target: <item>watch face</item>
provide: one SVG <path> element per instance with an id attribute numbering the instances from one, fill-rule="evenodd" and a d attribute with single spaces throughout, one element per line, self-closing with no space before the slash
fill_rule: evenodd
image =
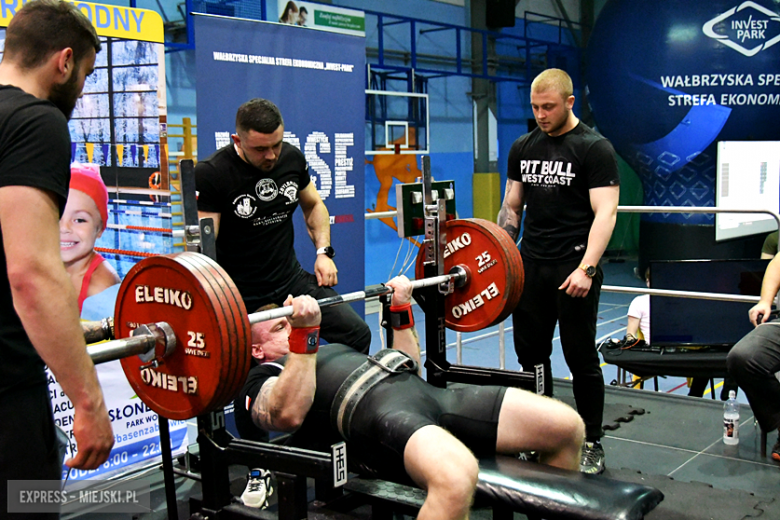
<path id="1" fill-rule="evenodd" d="M 333 247 L 331 246 L 327 246 L 325 252 L 327 256 L 331 258 L 335 257 L 335 251 Z"/>
<path id="2" fill-rule="evenodd" d="M 588 266 L 586 270 L 586 273 L 588 277 L 592 278 L 595 276 L 596 272 L 596 268 L 593 266 Z"/>

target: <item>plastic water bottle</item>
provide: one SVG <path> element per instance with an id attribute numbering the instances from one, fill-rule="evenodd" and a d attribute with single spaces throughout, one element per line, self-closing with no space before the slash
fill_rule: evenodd
<path id="1" fill-rule="evenodd" d="M 736 400 L 736 394 L 734 390 L 729 391 L 729 397 L 724 406 L 724 416 L 723 423 L 724 427 L 723 434 L 723 442 L 728 445 L 737 445 L 739 442 L 739 436 L 738 432 L 739 426 L 739 405 Z"/>

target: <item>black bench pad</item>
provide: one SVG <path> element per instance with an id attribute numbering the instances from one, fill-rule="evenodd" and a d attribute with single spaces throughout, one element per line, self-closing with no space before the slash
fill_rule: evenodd
<path id="1" fill-rule="evenodd" d="M 620 481 L 601 476 L 591 476 L 503 456 L 479 460 L 480 469 L 475 500 L 475 505 L 493 507 L 495 516 L 501 512 L 511 511 L 541 517 L 547 520 L 640 520 L 663 500 L 663 494 L 657 489 L 644 485 Z M 385 512 L 394 511 L 415 516 L 425 498 L 425 492 L 411 487 L 379 480 L 357 478 L 349 481 L 345 486 L 346 490 L 370 497 L 370 501 Z"/>
<path id="2" fill-rule="evenodd" d="M 476 498 L 481 502 L 518 512 L 535 514 L 547 519 L 608 520 L 640 520 L 663 500 L 663 494 L 657 489 L 639 484 L 620 481 L 601 476 L 595 476 L 564 470 L 504 456 L 498 456 L 492 459 L 479 459 L 480 467 Z"/>

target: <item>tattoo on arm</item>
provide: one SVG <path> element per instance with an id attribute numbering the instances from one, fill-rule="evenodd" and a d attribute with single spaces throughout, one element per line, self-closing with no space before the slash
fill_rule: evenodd
<path id="1" fill-rule="evenodd" d="M 272 408 L 270 402 L 270 395 L 278 380 L 278 376 L 268 379 L 263 385 L 254 400 L 251 411 L 251 416 L 254 424 L 259 427 L 267 431 L 275 431 L 279 429 L 276 425 L 276 419 L 281 411 L 277 408 Z"/>
<path id="2" fill-rule="evenodd" d="M 511 216 L 514 212 L 508 209 L 506 205 L 503 205 L 498 215 L 498 225 L 507 232 L 512 239 L 516 241 L 519 235 L 519 228 L 515 219 Z"/>
<path id="3" fill-rule="evenodd" d="M 522 201 L 521 204 L 521 209 L 520 213 L 516 212 L 508 203 L 509 195 L 516 181 L 510 180 L 507 181 L 506 191 L 503 204 L 498 214 L 497 223 L 501 228 L 505 230 L 514 241 L 517 241 L 519 235 L 520 223 L 522 212 Z"/>

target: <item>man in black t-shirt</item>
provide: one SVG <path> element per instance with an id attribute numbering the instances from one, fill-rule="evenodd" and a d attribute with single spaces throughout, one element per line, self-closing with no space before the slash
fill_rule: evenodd
<path id="1" fill-rule="evenodd" d="M 278 108 L 268 100 L 254 99 L 242 104 L 236 115 L 236 133 L 232 135 L 233 142 L 197 165 L 195 169 L 199 216 L 213 218 L 215 223 L 217 260 L 235 282 L 250 312 L 269 303 L 280 304 L 290 294 L 307 294 L 319 299 L 338 295 L 331 287 L 338 283 L 337 269 L 333 260 L 335 253 L 330 244 L 330 226 L 329 213 L 310 177 L 305 157 L 299 149 L 284 141 L 284 122 Z M 347 344 L 362 352 L 368 352 L 371 340 L 370 329 L 348 304 L 323 309 L 322 337 L 330 342 Z M 295 255 L 292 215 L 300 203 L 307 228 L 317 252 L 313 275 L 303 270 Z"/>
<path id="2" fill-rule="evenodd" d="M 15 15 L 7 28 L 3 61 L 0 65 L 0 223 L 2 246 L 0 253 L 0 352 L 0 518 L 7 512 L 7 480 L 60 480 L 61 464 L 43 363 L 51 369 L 70 400 L 59 400 L 73 407 L 74 434 L 79 453 L 65 464 L 79 469 L 94 469 L 106 460 L 113 444 L 113 434 L 93 363 L 88 356 L 79 319 L 76 294 L 60 255 L 59 219 L 65 205 L 69 183 L 71 146 L 67 122 L 90 73 L 101 44 L 90 21 L 70 3 L 51 0 L 37 0 L 26 3 Z"/>
<path id="3" fill-rule="evenodd" d="M 581 472 L 600 473 L 604 470 L 604 451 L 601 445 L 604 398 L 604 383 L 595 342 L 597 313 L 603 274 L 598 264 L 611 236 L 615 224 L 619 194 L 619 177 L 614 149 L 608 141 L 578 120 L 572 111 L 574 100 L 571 78 L 564 71 L 549 68 L 534 79 L 531 88 L 531 103 L 538 128 L 514 141 L 509 153 L 506 193 L 497 221 L 514 240 L 518 239 L 524 204 L 526 211 L 521 251 L 525 270 L 525 286 L 520 302 L 513 315 L 514 344 L 518 359 L 524 370 L 531 371 L 535 364 L 545 364 L 545 395 L 553 393 L 550 359 L 555 326 L 558 321 L 563 354 L 573 377 L 573 391 L 577 408 L 586 425 L 586 443 L 583 449 Z"/>
<path id="4" fill-rule="evenodd" d="M 253 438 L 256 429 L 293 433 L 289 442 L 296 447 L 330 451 L 330 444 L 346 439 L 349 464 L 354 471 L 402 482 L 412 481 L 429 492 L 419 518 L 435 512 L 439 518 L 467 518 L 476 483 L 478 469 L 475 457 L 534 450 L 540 452 L 540 462 L 567 469 L 577 469 L 585 425 L 574 410 L 562 403 L 515 388 L 462 385 L 447 389 L 435 388 L 418 375 L 420 355 L 411 309 L 412 284 L 404 277 L 395 278 L 386 284 L 394 289 L 390 320 L 394 328 L 394 348 L 381 350 L 372 360 L 343 345 L 325 345 L 317 352 L 316 334 L 320 320 L 319 307 L 309 296 L 288 299 L 284 305 L 293 305 L 293 316 L 252 325 L 253 355 L 260 364 L 251 369 L 245 385 L 235 402 L 236 424 L 243 438 Z M 378 379 L 374 386 L 361 386 L 361 381 Z"/>

